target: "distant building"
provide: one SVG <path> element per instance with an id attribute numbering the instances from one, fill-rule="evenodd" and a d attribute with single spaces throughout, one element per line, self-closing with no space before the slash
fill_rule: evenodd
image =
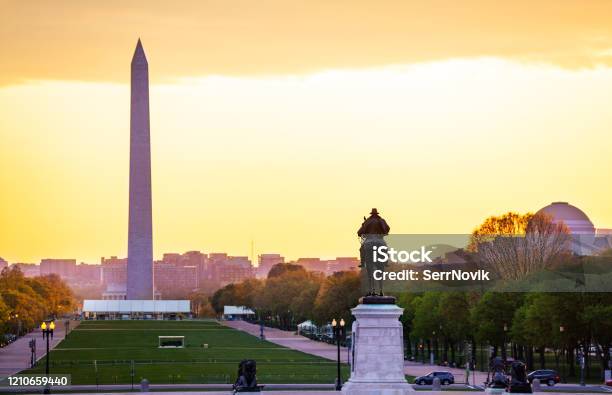
<path id="1" fill-rule="evenodd" d="M 102 265 L 96 264 L 89 264 L 81 263 L 75 267 L 75 273 L 74 282 L 80 286 L 97 286 L 102 284 Z"/>
<path id="2" fill-rule="evenodd" d="M 114 283 L 108 283 L 106 287 L 102 294 L 102 300 L 127 300 L 127 293 L 126 284 Z"/>
<path id="3" fill-rule="evenodd" d="M 4 269 L 8 267 L 8 262 L 2 258 L 0 256 L 0 272 Z"/>
<path id="4" fill-rule="evenodd" d="M 572 236 L 572 244 L 571 248 L 574 253 L 578 255 L 593 255 L 608 249 L 612 249 L 612 232 L 608 229 L 596 229 L 587 215 L 580 209 L 566 202 L 554 202 L 549 205 L 539 210 L 536 214 L 545 214 L 551 217 L 555 223 L 564 223 Z"/>
<path id="5" fill-rule="evenodd" d="M 231 283 L 237 283 L 249 278 L 255 278 L 255 269 L 252 265 L 248 257 L 244 256 L 229 256 L 225 253 L 209 253 L 208 259 L 203 277 L 205 281 L 212 283 L 216 286 L 221 287 Z"/>
<path id="6" fill-rule="evenodd" d="M 218 277 L 221 285 L 223 286 L 232 283 L 238 283 L 250 278 L 255 278 L 255 271 L 248 257 L 244 256 L 230 257 L 221 265 L 217 267 L 218 271 Z"/>
<path id="7" fill-rule="evenodd" d="M 10 267 L 18 267 L 25 277 L 36 277 L 40 275 L 40 269 L 39 265 L 32 263 L 14 263 L 10 265 L 12 266 Z"/>
<path id="8" fill-rule="evenodd" d="M 334 260 L 328 261 L 328 267 L 327 274 L 330 275 L 335 272 L 348 271 L 359 271 L 360 260 L 355 257 L 338 257 Z"/>
<path id="9" fill-rule="evenodd" d="M 83 305 L 83 319 L 90 319 L 160 319 L 158 320 L 182 318 L 182 316 L 191 317 L 191 308 L 189 300 L 95 300 L 85 299 Z"/>
<path id="10" fill-rule="evenodd" d="M 256 270 L 256 277 L 262 279 L 266 278 L 270 270 L 274 265 L 285 262 L 285 258 L 279 254 L 262 254 L 258 256 L 258 266 Z"/>
<path id="11" fill-rule="evenodd" d="M 188 293 L 197 289 L 198 287 L 198 267 L 183 265 L 180 260 L 170 263 L 165 261 L 154 261 L 154 279 L 155 289 L 163 295 L 174 295 L 178 293 Z"/>
<path id="12" fill-rule="evenodd" d="M 327 265 L 328 267 L 327 261 L 322 260 L 319 258 L 299 258 L 294 264 L 300 265 L 308 271 L 317 272 L 322 274 L 327 275 Z"/>
<path id="13" fill-rule="evenodd" d="M 118 258 L 115 256 L 108 258 L 101 258 L 102 274 L 102 279 L 103 285 L 107 287 L 111 284 L 113 284 L 115 289 L 119 286 L 126 287 L 127 281 L 127 258 Z"/>
<path id="14" fill-rule="evenodd" d="M 76 259 L 48 259 L 42 259 L 40 263 L 40 275 L 44 275 L 55 274 L 59 276 L 65 280 L 70 280 L 74 278 L 76 274 Z"/>

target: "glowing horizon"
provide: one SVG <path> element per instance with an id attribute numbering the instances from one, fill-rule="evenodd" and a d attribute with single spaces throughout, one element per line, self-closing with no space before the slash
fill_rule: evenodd
<path id="1" fill-rule="evenodd" d="M 545 4 L 492 5 L 474 1 L 476 11 L 450 5 L 457 15 L 442 15 L 433 7 L 388 3 L 370 24 L 360 23 L 372 10 L 364 5 L 344 6 L 344 18 L 336 18 L 339 4 L 321 3 L 292 7 L 272 2 L 261 9 L 248 6 L 231 11 L 219 3 L 187 2 L 181 10 L 170 10 L 161 2 L 152 2 L 144 16 L 138 7 L 76 5 L 58 10 L 43 3 L 35 13 L 27 3 L 14 2 L 0 19 L 0 36 L 6 44 L 0 51 L 0 132 L 0 256 L 11 262 L 38 262 L 43 258 L 71 258 L 96 264 L 103 257 L 127 255 L 129 116 L 129 65 L 137 37 L 142 36 L 150 67 L 154 255 L 192 250 L 249 256 L 252 239 L 257 253 L 277 252 L 288 258 L 357 256 L 356 229 L 372 207 L 377 207 L 396 233 L 469 233 L 487 217 L 508 211 L 533 212 L 554 201 L 567 201 L 585 211 L 597 228 L 612 227 L 608 176 L 612 163 L 612 29 L 605 17 L 609 4 L 566 3 L 555 6 L 556 20 L 544 20 L 551 7 Z M 507 21 L 510 14 L 522 16 L 520 29 Z M 380 183 L 380 190 L 360 184 L 365 180 Z M 116 20 L 117 30 L 108 30 L 108 18 Z"/>

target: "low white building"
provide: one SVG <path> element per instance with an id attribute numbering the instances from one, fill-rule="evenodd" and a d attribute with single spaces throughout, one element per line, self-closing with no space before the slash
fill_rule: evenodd
<path id="1" fill-rule="evenodd" d="M 86 299 L 83 304 L 83 315 L 85 319 L 175 319 L 185 317 L 189 317 L 191 313 L 190 300 L 92 300 Z"/>
<path id="2" fill-rule="evenodd" d="M 223 319 L 228 320 L 240 320 L 244 319 L 249 316 L 255 315 L 254 311 L 246 307 L 242 306 L 224 306 Z"/>

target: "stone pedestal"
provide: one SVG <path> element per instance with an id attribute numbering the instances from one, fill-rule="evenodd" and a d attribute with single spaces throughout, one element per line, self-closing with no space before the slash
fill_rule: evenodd
<path id="1" fill-rule="evenodd" d="M 342 387 L 342 393 L 349 395 L 403 395 L 414 391 L 411 385 L 404 379 L 403 329 L 399 319 L 404 310 L 393 304 L 360 304 L 351 311 L 356 319 L 352 327 L 352 360 L 350 378 Z"/>
<path id="2" fill-rule="evenodd" d="M 485 388 L 485 394 L 496 394 L 500 395 L 503 394 L 507 394 L 507 392 L 502 387 L 501 389 L 497 388 L 487 388 L 489 387 Z"/>

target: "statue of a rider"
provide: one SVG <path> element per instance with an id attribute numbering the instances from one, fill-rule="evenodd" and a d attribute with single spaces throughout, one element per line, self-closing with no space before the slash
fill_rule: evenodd
<path id="1" fill-rule="evenodd" d="M 362 278 L 365 276 L 364 286 L 368 288 L 365 291 L 368 296 L 383 296 L 383 288 L 382 290 L 383 280 L 374 280 L 374 270 L 384 270 L 386 263 L 374 262 L 374 247 L 386 246 L 384 236 L 388 235 L 390 228 L 386 221 L 380 216 L 376 208 L 372 208 L 369 218 L 364 217 L 364 221 L 357 233 L 361 240 L 360 254 L 361 264 Z"/>

